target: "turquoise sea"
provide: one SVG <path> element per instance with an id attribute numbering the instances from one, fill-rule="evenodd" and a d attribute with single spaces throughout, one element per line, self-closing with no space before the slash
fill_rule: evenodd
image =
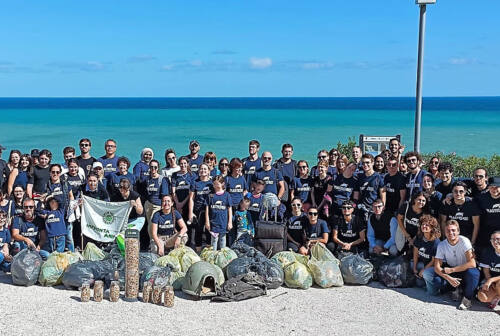
<path id="1" fill-rule="evenodd" d="M 374 135 L 402 135 L 402 141 L 409 149 L 413 148 L 414 98 L 403 98 L 0 98 L 1 127 L 0 144 L 7 148 L 3 155 L 5 160 L 10 149 L 20 149 L 23 153 L 35 148 L 48 148 L 53 152 L 55 161 L 62 161 L 62 148 L 69 145 L 77 148 L 79 139 L 86 136 L 93 141 L 92 154 L 97 157 L 104 154 L 103 144 L 106 138 L 114 138 L 118 144 L 117 154 L 129 157 L 132 162 L 137 162 L 142 147 L 151 147 L 162 162 L 165 148 L 174 148 L 179 155 L 188 153 L 188 140 L 197 139 L 201 145 L 201 152 L 214 151 L 218 157 L 247 156 L 247 144 L 250 139 L 259 139 L 262 150 L 270 150 L 276 158 L 280 156 L 281 144 L 288 142 L 293 144 L 295 149 L 294 157 L 314 161 L 317 150 L 334 148 L 339 141 L 346 142 L 349 136 L 358 139 L 359 134 Z M 426 98 L 423 105 L 421 147 L 423 152 L 443 151 L 466 155 L 489 156 L 500 153 L 500 97 L 461 97 L 457 98 Z"/>

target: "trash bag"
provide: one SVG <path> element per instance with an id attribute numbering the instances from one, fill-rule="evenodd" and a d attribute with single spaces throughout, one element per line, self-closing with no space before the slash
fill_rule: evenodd
<path id="1" fill-rule="evenodd" d="M 373 274 L 373 265 L 369 262 L 360 256 L 356 254 L 352 254 L 345 257 L 341 259 L 340 268 L 344 281 L 344 283 L 351 284 L 359 284 L 364 285 L 368 283 L 372 278 Z"/>
<path id="2" fill-rule="evenodd" d="M 211 301 L 227 302 L 236 301 L 240 301 L 249 299 L 264 295 L 267 293 L 267 287 L 262 277 L 254 272 L 250 272 L 230 279 L 216 289 L 216 296 L 211 299 Z"/>
<path id="3" fill-rule="evenodd" d="M 173 290 L 179 290 L 182 288 L 185 276 L 186 273 L 179 270 L 180 271 L 172 271 L 171 274 L 170 282 L 172 287 L 175 289 Z"/>
<path id="4" fill-rule="evenodd" d="M 171 285 L 170 278 L 171 280 L 171 270 L 170 266 L 163 267 L 155 266 L 151 266 L 142 275 L 140 280 L 140 284 L 144 284 L 144 282 L 148 282 L 155 286 L 159 286 L 163 288 L 167 287 L 167 286 Z"/>
<path id="5" fill-rule="evenodd" d="M 201 259 L 210 263 L 218 266 L 224 271 L 227 265 L 233 260 L 237 258 L 237 256 L 235 252 L 229 248 L 225 247 L 220 250 L 216 251 L 212 251 L 212 247 L 206 247 L 200 255 Z"/>
<path id="6" fill-rule="evenodd" d="M 296 261 L 296 258 L 294 253 L 290 251 L 283 251 L 275 254 L 271 259 L 271 260 L 279 265 L 282 269 L 292 263 Z"/>
<path id="7" fill-rule="evenodd" d="M 174 257 L 178 259 L 181 266 L 181 269 L 183 273 L 188 272 L 187 271 L 191 265 L 199 261 L 201 261 L 201 258 L 197 255 L 195 251 L 190 248 L 186 246 L 181 246 L 171 251 L 168 255 Z"/>
<path id="8" fill-rule="evenodd" d="M 251 247 L 255 246 L 254 245 L 254 239 L 248 232 L 244 232 L 233 244 L 233 245 L 237 243 L 241 244 L 245 244 Z M 233 246 L 230 248 L 234 250 Z"/>
<path id="9" fill-rule="evenodd" d="M 114 266 L 116 269 L 122 263 L 124 263 L 124 258 L 121 254 L 120 250 L 115 245 L 110 251 L 103 260 L 104 261 L 108 262 Z"/>
<path id="10" fill-rule="evenodd" d="M 30 249 L 24 249 L 16 254 L 13 258 L 11 266 L 11 273 L 13 284 L 23 286 L 30 286 L 34 285 L 37 281 L 39 276 L 42 264 L 42 259 L 38 253 Z"/>
<path id="11" fill-rule="evenodd" d="M 96 280 L 105 280 L 107 276 L 111 274 L 115 269 L 113 265 L 108 261 L 96 261 L 84 260 L 72 264 L 66 269 L 63 275 L 62 280 L 63 285 L 68 288 L 79 288 L 86 283 L 92 286 Z"/>
<path id="12" fill-rule="evenodd" d="M 340 261 L 336 258 L 335 257 L 332 252 L 328 250 L 328 249 L 323 243 L 317 242 L 311 249 L 311 256 L 318 261 L 332 261 L 340 265 Z"/>
<path id="13" fill-rule="evenodd" d="M 307 266 L 304 265 L 297 261 L 296 261 L 284 267 L 285 283 L 288 287 L 293 288 L 307 289 L 311 287 L 313 282 L 312 276 Z"/>
<path id="14" fill-rule="evenodd" d="M 82 256 L 78 253 L 72 252 L 66 252 L 62 253 L 56 252 L 52 252 L 43 264 L 41 268 L 39 277 L 39 281 L 42 286 L 53 286 L 61 284 L 64 271 L 65 271 L 68 266 L 80 260 L 82 260 Z"/>
<path id="15" fill-rule="evenodd" d="M 329 260 L 325 261 L 321 260 L 317 260 L 312 257 L 308 264 L 309 269 L 313 277 L 315 283 L 319 286 L 323 288 L 333 287 L 331 286 L 340 287 L 344 285 L 344 284 L 341 272 L 338 264 L 334 261 Z"/>
<path id="16" fill-rule="evenodd" d="M 399 288 L 410 287 L 415 286 L 416 278 L 412 270 L 411 270 L 409 262 L 405 260 L 403 256 L 398 257 L 393 259 L 388 260 L 380 266 L 377 273 L 378 277 L 378 280 L 388 287 L 393 288 Z"/>
<path id="17" fill-rule="evenodd" d="M 93 261 L 102 260 L 106 257 L 106 253 L 104 252 L 94 244 L 92 242 L 88 242 L 83 252 L 83 259 L 86 260 L 91 260 Z"/>
<path id="18" fill-rule="evenodd" d="M 298 253 L 293 252 L 293 253 L 295 257 L 296 261 L 304 265 L 305 266 L 307 266 L 309 262 L 309 256 L 300 254 Z"/>
<path id="19" fill-rule="evenodd" d="M 227 279 L 251 272 L 253 272 L 263 277 L 266 284 L 269 289 L 274 289 L 280 287 L 284 281 L 284 276 L 283 271 L 278 264 L 264 257 L 264 259 L 247 257 L 241 257 L 231 261 L 226 268 Z"/>
<path id="20" fill-rule="evenodd" d="M 238 257 L 239 258 L 243 257 L 247 257 L 256 258 L 262 260 L 266 260 L 268 259 L 263 253 L 252 247 L 246 244 L 245 244 L 238 241 L 231 246 L 231 249 L 235 252 Z"/>
<path id="21" fill-rule="evenodd" d="M 155 266 L 165 267 L 169 264 L 172 270 L 173 271 L 181 271 L 181 265 L 178 259 L 172 256 L 166 255 L 157 259 L 155 263 Z"/>

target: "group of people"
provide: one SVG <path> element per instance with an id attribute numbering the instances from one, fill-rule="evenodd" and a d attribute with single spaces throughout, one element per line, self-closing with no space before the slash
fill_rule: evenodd
<path id="1" fill-rule="evenodd" d="M 52 163 L 51 151 L 34 149 L 28 155 L 12 149 L 7 162 L 0 160 L 0 268 L 8 270 L 13 255 L 25 247 L 35 248 L 44 257 L 54 251 L 81 249 L 92 239 L 82 236 L 78 213 L 83 195 L 108 202 L 129 202 L 132 208 L 128 221 L 141 230 L 141 247 L 162 255 L 172 248 L 185 244 L 199 251 L 207 244 L 218 250 L 243 237 L 254 236 L 256 223 L 264 217 L 286 223 L 288 249 L 306 255 L 314 243 L 322 242 L 335 254 L 346 252 L 358 253 L 365 257 L 406 255 L 416 276 L 432 296 L 450 288 L 457 299 L 463 293 L 460 309 L 468 309 L 482 277 L 478 298 L 495 308 L 500 298 L 500 177 L 489 177 L 485 168 L 476 168 L 472 179 L 453 177 L 453 165 L 434 157 L 425 164 L 418 152 L 405 152 L 398 139 L 391 139 L 388 149 L 375 157 L 355 146 L 349 156 L 335 149 L 318 151 L 316 164 L 310 168 L 307 161 L 293 159 L 293 145 L 283 144 L 280 158 L 274 159 L 270 151 L 260 152 L 260 143 L 256 140 L 249 141 L 248 156 L 244 158 L 217 158 L 214 152 L 200 153 L 200 143 L 194 140 L 189 143 L 189 154 L 178 157 L 174 149 L 167 149 L 164 156 L 165 164 L 156 159 L 151 148 L 141 150 L 141 159 L 133 166 L 128 158 L 117 155 L 117 141 L 110 139 L 105 142 L 103 156 L 96 158 L 91 155 L 92 142 L 86 138 L 79 140 L 79 156 L 73 147 L 63 148 L 64 163 Z"/>

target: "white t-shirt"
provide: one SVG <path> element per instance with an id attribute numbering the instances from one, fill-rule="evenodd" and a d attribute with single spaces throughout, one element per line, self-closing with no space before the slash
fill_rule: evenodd
<path id="1" fill-rule="evenodd" d="M 442 241 L 438 246 L 435 258 L 439 259 L 447 263 L 451 267 L 455 267 L 466 263 L 467 261 L 465 254 L 468 251 L 472 249 L 472 245 L 469 239 L 463 236 L 459 236 L 459 240 L 456 245 L 452 245 L 446 240 Z"/>
<path id="2" fill-rule="evenodd" d="M 166 177 L 170 179 L 173 173 L 176 172 L 180 171 L 180 167 L 178 166 L 174 168 L 168 168 L 166 167 L 162 168 L 161 173 L 164 177 Z"/>

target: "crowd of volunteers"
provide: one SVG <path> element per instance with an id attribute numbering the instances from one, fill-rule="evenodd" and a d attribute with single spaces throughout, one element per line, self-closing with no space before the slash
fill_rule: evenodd
<path id="1" fill-rule="evenodd" d="M 82 205 L 82 195 L 109 202 L 129 201 L 132 208 L 128 221 L 141 229 L 141 248 L 164 256 L 172 248 L 186 245 L 200 252 L 204 246 L 210 245 L 216 250 L 231 245 L 244 234 L 254 236 L 256 223 L 264 217 L 286 223 L 287 229 L 287 248 L 306 256 L 315 242 L 321 242 L 336 255 L 341 252 L 352 252 L 368 258 L 379 255 L 406 256 L 419 283 L 431 296 L 449 291 L 454 299 L 461 301 L 459 309 L 468 309 L 474 296 L 494 309 L 500 300 L 500 177 L 489 177 L 486 169 L 477 166 L 471 179 L 454 176 L 453 165 L 436 157 L 425 163 L 418 152 L 405 152 L 398 139 L 392 139 L 387 150 L 376 156 L 364 152 L 357 146 L 349 153 L 341 153 L 336 148 L 318 151 L 317 162 L 311 167 L 307 160 L 293 160 L 293 146 L 285 143 L 278 158 L 268 151 L 261 151 L 258 140 L 250 140 L 246 158 L 218 158 L 212 150 L 201 154 L 200 142 L 194 140 L 189 143 L 189 154 L 179 157 L 174 149 L 167 149 L 163 159 L 156 159 L 152 148 L 143 148 L 139 162 L 134 164 L 126 157 L 118 155 L 116 140 L 108 139 L 104 145 L 105 154 L 97 158 L 91 155 L 92 142 L 86 138 L 79 140 L 79 153 L 71 146 L 63 148 L 64 163 L 53 163 L 51 151 L 34 149 L 28 154 L 12 149 L 6 161 L 0 159 L 0 268 L 7 273 L 14 255 L 27 247 L 35 248 L 44 259 L 53 251 L 83 249 L 88 242 L 103 245 L 82 235 L 77 209 Z M 277 196 L 277 207 L 267 210 L 262 203 L 267 193 Z M 6 149 L 0 145 L 0 154 Z"/>

